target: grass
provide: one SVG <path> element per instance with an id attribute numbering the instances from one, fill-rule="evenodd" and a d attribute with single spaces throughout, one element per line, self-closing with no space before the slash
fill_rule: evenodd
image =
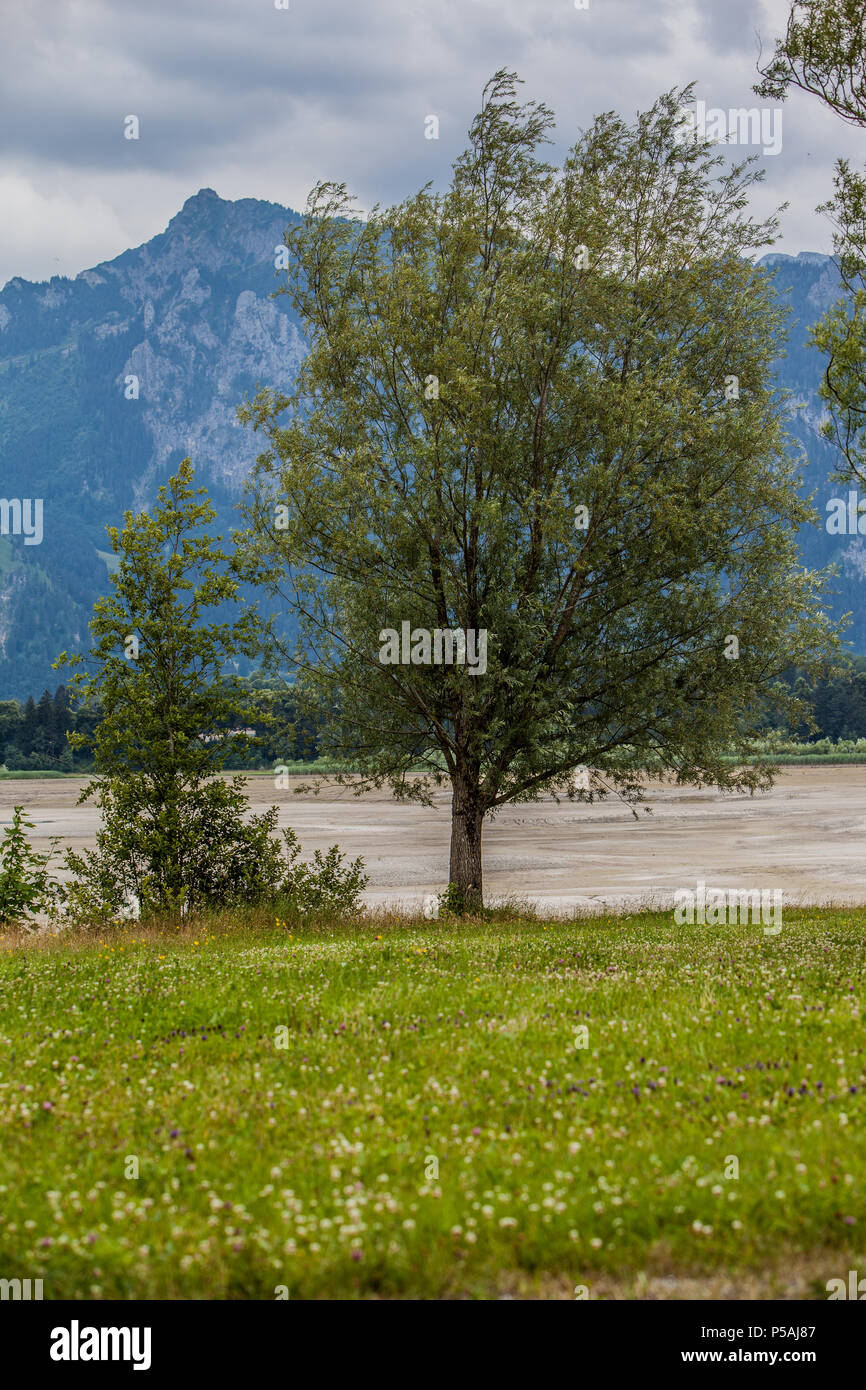
<path id="1" fill-rule="evenodd" d="M 805 752 L 788 754 L 769 754 L 762 757 L 761 761 L 765 761 L 773 765 L 788 766 L 837 766 L 860 765 L 866 763 L 866 754 L 845 753 L 835 754 L 810 754 Z"/>
<path id="2" fill-rule="evenodd" d="M 466 924 L 363 917 L 352 925 L 302 929 L 247 913 L 160 931 L 134 926 L 97 939 L 7 940 L 0 954 L 0 1277 L 43 1278 L 45 1298 L 495 1297 L 504 1290 L 570 1298 L 579 1284 L 595 1297 L 679 1278 L 771 1297 L 779 1264 L 805 1271 L 806 1296 L 826 1298 L 825 1280 L 866 1268 L 866 1042 L 862 1022 L 866 910 L 793 909 L 776 937 L 755 926 L 677 927 L 668 912 L 545 922 L 513 911 Z"/>
<path id="3" fill-rule="evenodd" d="M 810 744 L 779 736 L 774 740 L 758 740 L 754 757 L 746 759 L 733 755 L 722 758 L 728 764 L 751 765 L 760 761 L 779 766 L 842 766 L 866 764 L 866 739 L 833 740 L 826 738 Z M 324 756 L 312 760 L 286 759 L 277 764 L 285 775 L 302 778 L 325 777 L 347 771 L 343 765 Z M 9 779 L 66 777 L 85 778 L 93 775 L 92 767 L 66 772 L 55 770 L 35 770 L 9 771 L 0 766 L 0 780 Z M 274 767 L 238 768 L 226 768 L 227 775 L 240 774 L 251 779 L 271 781 L 275 778 Z M 429 770 L 420 763 L 415 772 L 420 774 Z"/>
<path id="4" fill-rule="evenodd" d="M 88 772 L 63 772 L 56 770 L 37 770 L 29 769 L 17 771 L 10 771 L 4 767 L 0 769 L 0 780 L 39 779 L 37 780 L 77 777 L 88 776 Z"/>

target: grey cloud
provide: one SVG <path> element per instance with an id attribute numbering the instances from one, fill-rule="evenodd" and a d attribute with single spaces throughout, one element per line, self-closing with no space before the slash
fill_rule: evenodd
<path id="1" fill-rule="evenodd" d="M 447 100 L 455 89 L 476 99 L 484 80 L 500 62 L 520 63 L 548 50 L 569 52 L 572 82 L 586 85 L 585 63 L 594 58 L 656 57 L 666 52 L 677 7 L 673 0 L 651 6 L 616 0 L 584 12 L 545 0 L 526 5 L 511 0 L 495 5 L 467 5 L 465 0 L 441 0 L 434 6 L 408 7 L 396 0 L 360 6 L 341 0 L 293 0 L 290 12 L 231 0 L 205 4 L 192 0 L 125 7 L 84 0 L 80 5 L 60 5 L 51 14 L 49 42 L 39 41 L 44 14 L 18 10 L 6 52 L 0 96 L 0 152 L 81 167 L 126 167 L 131 154 L 122 138 L 122 117 L 131 111 L 142 119 L 142 138 L 135 159 L 151 168 L 187 167 L 197 154 L 238 145 L 263 127 L 278 131 L 296 119 L 301 104 L 322 112 L 326 120 L 372 121 L 392 110 L 406 119 L 420 90 Z"/>
<path id="2" fill-rule="evenodd" d="M 4 17 L 6 40 L 0 60 L 0 182 L 12 180 L 18 231 L 0 224 L 0 281 L 14 274 L 72 273 L 106 256 L 106 245 L 124 235 L 114 253 L 154 235 L 197 187 L 212 186 L 224 197 L 258 196 L 299 207 L 316 178 L 345 179 L 364 205 L 401 199 L 428 179 L 441 184 L 464 141 L 485 81 L 498 66 L 514 67 L 525 79 L 524 95 L 547 101 L 557 114 L 558 157 L 600 110 L 618 109 L 628 118 L 666 89 L 697 79 L 699 96 L 721 106 L 755 105 L 755 28 L 769 44 L 784 24 L 788 0 L 590 0 L 589 10 L 576 10 L 572 0 L 437 0 L 436 4 L 407 5 L 404 0 L 290 0 L 290 11 L 275 10 L 271 0 L 149 0 L 145 5 L 123 5 L 114 0 L 58 0 L 48 8 L 19 6 Z M 816 245 L 820 232 L 812 208 L 829 192 L 835 155 L 855 152 L 860 139 L 803 97 L 786 104 L 784 153 L 767 161 L 767 204 L 790 195 L 794 204 L 786 224 L 795 249 Z M 51 238 L 27 233 L 28 217 L 38 233 L 53 198 L 62 211 Z M 431 112 L 440 118 L 440 140 L 424 140 L 424 117 Z M 123 117 L 140 117 L 141 140 L 123 140 Z M 93 223 L 93 255 L 85 257 L 87 216 Z M 64 244 L 65 226 L 76 230 Z"/>
<path id="3" fill-rule="evenodd" d="M 714 52 L 741 55 L 753 67 L 757 52 L 756 33 L 762 32 L 765 36 L 777 32 L 773 20 L 768 17 L 760 0 L 724 0 L 723 4 L 706 0 L 698 9 L 699 22 L 698 30 L 705 45 Z"/>

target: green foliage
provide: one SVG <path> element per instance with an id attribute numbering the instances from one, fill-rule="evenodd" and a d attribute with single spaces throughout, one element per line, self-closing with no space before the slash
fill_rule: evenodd
<path id="1" fill-rule="evenodd" d="M 317 849 L 310 864 L 300 862 L 301 849 L 295 832 L 288 827 L 283 833 L 286 849 L 287 867 L 280 883 L 280 895 L 285 898 L 293 909 L 303 914 L 346 915 L 360 909 L 359 896 L 370 880 L 364 871 L 364 860 L 359 857 L 347 865 L 335 844 L 324 855 Z"/>
<path id="2" fill-rule="evenodd" d="M 154 513 L 126 514 L 123 532 L 108 532 L 119 562 L 111 577 L 114 593 L 96 603 L 91 628 L 93 643 L 86 672 L 76 674 L 71 687 L 89 703 L 99 702 L 103 716 L 90 735 L 75 731 L 70 742 L 91 747 L 98 776 L 81 794 L 82 801 L 95 794 L 105 819 L 97 851 L 67 858 L 78 880 L 69 893 L 75 912 L 119 910 L 127 893 L 135 893 L 144 913 L 188 910 L 201 902 L 228 901 L 246 888 L 255 894 L 270 869 L 267 860 L 257 863 L 270 822 L 264 816 L 244 824 L 245 803 L 239 778 L 227 786 L 214 777 L 230 753 L 246 745 L 250 694 L 239 680 L 224 675 L 226 664 L 239 653 L 252 656 L 257 646 L 255 616 L 238 603 L 238 583 L 232 561 L 205 530 L 215 515 L 203 489 L 194 490 L 189 459 L 160 491 Z M 218 621 L 213 612 L 229 602 L 237 603 L 230 621 Z M 64 653 L 57 664 L 82 664 Z"/>
<path id="3" fill-rule="evenodd" d="M 866 0 L 795 0 L 790 9 L 785 37 L 777 40 L 772 59 L 760 70 L 762 80 L 754 89 L 766 99 L 784 101 L 792 87 L 817 96 L 838 115 L 855 125 L 866 125 L 866 85 L 864 81 L 864 52 L 866 48 Z"/>
<path id="4" fill-rule="evenodd" d="M 840 476 L 857 478 L 866 486 L 866 176 L 852 169 L 848 160 L 839 160 L 834 180 L 834 195 L 821 210 L 829 213 L 834 225 L 834 245 L 837 253 L 844 296 L 815 325 L 811 333 L 812 342 L 828 358 L 821 394 L 828 407 L 829 418 L 822 427 L 823 433 L 841 452 L 846 466 Z"/>
<path id="5" fill-rule="evenodd" d="M 463 888 L 452 882 L 445 891 L 438 895 L 437 901 L 440 912 L 453 914 L 457 916 L 465 916 L 470 910 L 472 905 L 467 900 L 467 896 Z"/>
<path id="6" fill-rule="evenodd" d="M 345 771 L 345 762 L 316 756 L 317 747 L 328 726 L 326 711 L 302 712 L 290 689 L 268 685 L 266 677 L 259 675 L 240 679 L 253 694 L 257 707 L 250 709 L 250 725 L 255 731 L 255 742 L 245 751 L 228 754 L 224 766 L 252 770 L 284 768 L 291 774 L 311 773 L 318 777 Z M 866 737 L 866 657 L 850 656 L 825 673 L 794 672 L 784 678 L 789 690 L 804 702 L 808 713 L 795 720 L 791 729 L 797 740 L 826 739 L 842 742 Z M 19 777 L 58 776 L 66 772 L 90 770 L 93 761 L 85 749 L 64 748 L 59 757 L 39 753 L 25 746 L 23 731 L 24 721 L 23 708 L 15 701 L 0 702 L 0 740 L 5 740 L 5 777 L 14 774 Z M 54 698 L 54 705 L 63 709 L 68 729 L 92 733 L 102 716 L 97 708 L 69 706 L 64 687 L 59 687 Z M 436 757 L 442 757 L 432 750 L 415 768 L 421 775 Z M 778 721 L 774 710 L 768 709 L 761 726 L 774 729 Z M 43 701 L 35 706 L 37 717 Z"/>
<path id="7" fill-rule="evenodd" d="M 110 921 L 128 915 L 135 902 L 143 919 L 173 913 L 179 916 L 238 905 L 277 904 L 291 913 L 341 915 L 357 909 L 359 895 L 368 881 L 361 858 L 346 866 L 336 844 L 323 855 L 317 849 L 310 864 L 299 862 L 301 851 L 296 835 L 290 828 L 277 837 L 278 807 L 247 818 L 243 779 L 237 776 L 229 781 L 213 778 L 198 784 L 184 799 L 180 824 L 172 828 L 163 811 L 140 806 L 140 788 L 118 779 L 105 786 L 102 792 L 103 823 L 97 834 L 97 850 L 67 851 L 66 863 L 76 876 L 67 890 L 67 914 L 75 923 Z M 178 856 L 178 885 L 170 898 L 164 881 L 155 880 L 154 867 L 163 865 L 169 854 Z"/>
<path id="8" fill-rule="evenodd" d="M 37 703 L 30 696 L 22 707 L 14 700 L 0 702 L 0 754 L 9 771 L 32 771 L 43 769 L 47 771 L 68 772 L 83 768 L 90 760 L 82 751 L 76 756 L 66 737 L 79 723 L 82 732 L 90 728 L 95 712 L 90 710 L 74 711 L 70 706 L 67 689 L 61 684 L 52 696 L 46 689 Z"/>
<path id="9" fill-rule="evenodd" d="M 93 761 L 88 746 L 102 715 L 98 703 L 77 705 L 69 700 L 67 689 L 60 685 L 52 698 L 47 690 L 37 703 L 30 696 L 24 705 L 14 700 L 0 701 L 0 754 L 9 771 L 34 772 L 41 769 L 50 772 L 92 771 Z M 314 716 L 300 710 L 290 688 L 270 683 L 256 675 L 238 678 L 238 688 L 246 691 L 249 698 L 246 714 L 256 738 L 242 746 L 234 744 L 224 752 L 223 766 L 230 769 L 267 767 L 275 763 L 287 763 L 303 768 L 316 758 L 324 711 Z M 72 745 L 67 738 L 67 733 L 84 735 Z"/>
<path id="10" fill-rule="evenodd" d="M 866 481 L 866 178 L 842 158 L 836 164 L 833 196 L 820 210 L 829 214 L 834 227 L 834 248 L 838 256 L 844 296 L 814 327 L 811 340 L 827 357 L 827 368 L 821 392 L 831 414 L 822 431 L 841 450 L 846 466 L 842 475 Z M 812 94 L 848 123 L 866 130 L 866 0 L 794 0 L 784 38 L 777 40 L 773 59 L 761 70 L 762 80 L 755 90 L 764 97 L 784 101 L 791 87 Z"/>
<path id="11" fill-rule="evenodd" d="M 754 732 L 760 699 L 782 669 L 822 659 L 837 640 L 821 610 L 825 579 L 800 563 L 794 536 L 815 515 L 798 494 L 798 475 L 785 449 L 784 408 L 771 378 L 783 320 L 770 278 L 749 257 L 773 239 L 776 221 L 754 222 L 745 211 L 757 176 L 745 163 L 728 168 L 707 142 L 681 140 L 681 108 L 691 89 L 671 91 L 630 124 L 610 113 L 598 118 L 555 169 L 540 157 L 554 119 L 544 104 L 518 104 L 516 75 L 502 71 L 491 80 L 446 192 L 426 188 L 400 205 L 358 221 L 344 184 L 317 185 L 302 225 L 290 233 L 290 293 L 311 343 L 293 394 L 263 390 L 240 414 L 266 438 L 247 505 L 249 565 L 300 622 L 299 645 L 274 653 L 312 707 L 333 711 L 320 751 L 361 770 L 370 783 L 422 801 L 444 782 L 453 788 L 450 881 L 480 902 L 482 820 L 499 806 L 550 792 L 577 795 L 575 768 L 593 767 L 625 797 L 641 797 L 636 767 L 655 756 L 682 781 L 748 788 L 767 784 L 769 771 L 727 762 L 727 752 Z M 411 630 L 460 629 L 488 633 L 487 671 L 472 676 L 465 665 L 383 664 L 382 633 L 406 622 Z M 739 659 L 725 659 L 727 634 L 739 635 Z M 623 743 L 638 750 L 631 768 L 616 753 Z"/>
<path id="12" fill-rule="evenodd" d="M 203 488 L 192 488 L 193 470 L 188 458 L 160 491 L 154 513 L 126 514 L 124 529 L 108 528 L 113 551 L 121 558 L 111 578 L 114 593 L 97 601 L 90 627 L 93 643 L 87 662 L 62 654 L 55 664 L 77 668 L 69 689 L 89 702 L 99 701 L 103 716 L 91 735 L 74 733 L 71 743 L 92 748 L 97 774 L 112 775 L 141 772 L 157 782 L 164 773 L 167 786 L 212 775 L 229 752 L 246 741 L 234 732 L 250 711 L 249 691 L 237 677 L 223 675 L 227 664 L 239 654 L 251 656 L 258 648 L 254 613 L 238 602 L 238 584 L 234 562 L 205 530 L 216 514 Z M 228 603 L 235 604 L 231 621 L 213 621 L 213 611 Z"/>
<path id="13" fill-rule="evenodd" d="M 170 806 L 153 806 L 140 779 L 104 781 L 101 790 L 102 826 L 98 832 L 96 850 L 67 851 L 66 863 L 76 877 L 68 890 L 68 911 L 73 920 L 90 921 L 113 918 L 125 912 L 130 899 L 137 900 L 142 918 L 165 912 L 187 913 L 209 907 L 274 899 L 279 894 L 281 874 L 279 842 L 271 838 L 278 813 L 276 807 L 245 820 L 247 806 L 242 777 L 226 782 L 216 777 L 200 781 Z"/>
<path id="14" fill-rule="evenodd" d="M 850 765 L 866 763 L 866 739 L 835 739 L 823 738 L 807 743 L 792 739 L 783 732 L 777 732 L 754 742 L 752 756 L 755 761 L 765 760 L 779 765 Z"/>
<path id="15" fill-rule="evenodd" d="M 31 923 L 33 914 L 55 910 L 61 898 L 61 890 L 49 872 L 48 865 L 52 856 L 51 852 L 41 854 L 30 845 L 26 832 L 33 829 L 33 823 L 25 819 L 23 806 L 17 805 L 13 808 L 13 822 L 5 827 L 0 845 L 0 926 L 25 926 Z"/>

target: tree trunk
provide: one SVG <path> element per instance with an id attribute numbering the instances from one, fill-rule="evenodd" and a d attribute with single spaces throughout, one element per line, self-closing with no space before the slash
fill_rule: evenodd
<path id="1" fill-rule="evenodd" d="M 483 907 L 482 878 L 482 837 L 483 813 L 469 787 L 455 785 L 452 798 L 452 818 L 449 881 L 460 893 L 466 911 L 474 911 Z"/>

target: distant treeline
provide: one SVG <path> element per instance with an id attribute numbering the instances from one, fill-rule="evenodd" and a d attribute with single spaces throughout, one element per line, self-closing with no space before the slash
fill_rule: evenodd
<path id="1" fill-rule="evenodd" d="M 67 731 L 77 729 L 90 732 L 100 717 L 96 711 L 72 711 L 65 686 L 59 686 L 53 697 L 47 689 L 36 702 L 31 695 L 22 706 L 17 700 L 0 701 L 0 756 L 9 771 L 38 770 L 73 771 L 86 768 L 89 763 L 88 757 L 71 749 L 67 740 Z"/>
<path id="2" fill-rule="evenodd" d="M 98 706 L 77 707 L 62 684 L 53 695 L 46 689 L 37 701 L 31 695 L 23 705 L 15 700 L 0 701 L 0 760 L 9 772 L 30 771 L 89 772 L 94 767 L 89 750 L 69 747 L 68 732 L 92 733 L 102 717 Z M 261 720 L 253 719 L 249 727 L 255 729 L 256 739 L 252 746 L 225 761 L 228 768 L 265 769 L 279 763 L 310 762 L 319 756 L 319 730 L 313 722 L 300 716 L 290 693 L 261 686 L 259 677 L 250 679 L 262 712 Z"/>
<path id="3" fill-rule="evenodd" d="M 101 719 L 98 707 L 76 707 L 62 684 L 53 694 L 46 689 L 37 702 L 31 695 L 23 705 L 14 700 L 0 701 L 0 760 L 8 771 L 38 771 L 87 772 L 93 769 L 90 752 L 69 747 L 67 731 L 91 733 Z M 301 716 L 290 693 L 267 686 L 260 675 L 247 678 L 263 713 L 260 720 L 253 719 L 250 725 L 256 731 L 256 743 L 227 761 L 228 768 L 263 769 L 282 763 L 311 762 L 318 758 L 323 723 Z M 785 682 L 811 705 L 818 730 L 810 730 L 805 721 L 783 732 L 798 742 L 812 744 L 822 740 L 854 740 L 866 737 L 866 657 L 855 656 L 840 674 L 817 680 L 795 671 L 789 673 Z M 776 728 L 769 714 L 764 725 L 768 733 Z"/>
<path id="4" fill-rule="evenodd" d="M 813 743 L 823 739 L 850 740 L 866 737 L 866 656 L 851 656 L 846 659 L 846 667 L 834 677 L 813 678 L 795 670 L 787 674 L 785 683 L 812 707 L 812 715 L 818 730 L 811 730 L 804 720 L 786 732 L 802 742 Z M 769 730 L 775 726 L 769 717 L 766 726 Z"/>

